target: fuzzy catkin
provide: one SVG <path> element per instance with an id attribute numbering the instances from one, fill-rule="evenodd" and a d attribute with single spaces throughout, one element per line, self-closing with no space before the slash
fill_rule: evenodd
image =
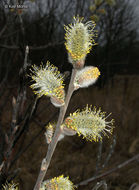
<path id="1" fill-rule="evenodd" d="M 45 66 L 41 65 L 40 68 L 34 65 L 32 68 L 34 68 L 30 71 L 32 72 L 31 77 L 34 83 L 30 86 L 33 90 L 35 94 L 39 97 L 44 96 L 42 95 L 48 96 L 51 98 L 51 102 L 56 106 L 58 107 L 64 105 L 65 95 L 64 87 L 63 82 L 63 78 L 57 68 L 58 67 L 56 67 L 52 65 L 48 62 L 47 63 Z"/>
<path id="2" fill-rule="evenodd" d="M 98 68 L 96 67 L 91 66 L 87 66 L 77 72 L 74 82 L 74 85 L 75 89 L 88 87 L 89 86 L 95 83 L 97 80 L 100 74 L 100 72 Z"/>
<path id="3" fill-rule="evenodd" d="M 51 180 L 44 181 L 41 186 L 40 190 L 74 190 L 74 186 L 72 182 L 70 181 L 68 177 L 64 177 L 62 174 L 61 176 L 52 178 Z"/>
<path id="4" fill-rule="evenodd" d="M 66 30 L 65 38 L 66 40 L 65 45 L 67 50 L 69 54 L 69 61 L 73 64 L 74 64 L 81 60 L 84 60 L 86 56 L 90 51 L 93 45 L 95 45 L 95 42 L 93 37 L 95 36 L 94 27 L 95 29 L 95 23 L 92 21 L 90 21 L 84 24 L 82 21 L 83 21 L 83 18 L 75 17 L 74 16 L 74 20 L 73 24 L 71 24 L 67 26 L 65 26 L 65 32 Z"/>
<path id="5" fill-rule="evenodd" d="M 79 136 L 82 135 L 84 136 L 82 137 L 88 139 L 86 140 L 95 141 L 102 140 L 102 134 L 108 136 L 108 133 L 112 133 L 112 128 L 113 130 L 112 124 L 113 126 L 113 120 L 109 121 L 106 121 L 105 113 L 103 111 L 102 113 L 100 109 L 97 110 L 95 107 L 93 108 L 90 106 L 89 108 L 87 104 L 86 108 L 81 111 L 78 110 L 65 119 L 64 123 L 65 127 L 70 128 L 74 130 L 78 133 Z"/>
<path id="6" fill-rule="evenodd" d="M 3 186 L 2 190 L 19 190 L 18 186 L 16 185 L 18 184 L 14 184 L 13 182 L 11 183 L 7 183 L 4 185 Z"/>

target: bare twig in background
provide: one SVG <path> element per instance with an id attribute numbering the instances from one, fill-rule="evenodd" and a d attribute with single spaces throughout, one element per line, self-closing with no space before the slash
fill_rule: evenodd
<path id="1" fill-rule="evenodd" d="M 44 124 L 40 123 L 36 118 L 37 117 L 32 118 L 35 123 L 41 127 L 40 131 L 33 137 L 32 138 L 29 143 L 28 143 L 26 147 L 22 148 L 24 149 L 19 148 L 19 150 L 17 154 L 12 162 L 11 166 L 12 165 L 14 165 L 14 164 L 25 151 L 33 144 L 40 134 L 42 134 L 43 131 L 45 131 L 45 126 L 48 125 L 49 122 L 55 118 L 58 113 L 57 111 L 56 113 L 54 113 L 50 119 Z"/>
<path id="2" fill-rule="evenodd" d="M 11 126 L 10 131 L 5 137 L 6 137 L 5 140 L 7 144 L 6 150 L 4 152 L 4 164 L 2 166 L 2 170 L 1 168 L 2 174 L 3 174 L 7 177 L 8 177 L 9 169 L 11 164 L 13 153 L 14 142 L 16 137 L 16 133 L 19 127 L 18 120 L 20 119 L 18 118 L 19 114 L 20 107 L 22 103 L 25 99 L 24 97 L 25 95 L 24 91 L 25 92 L 26 90 L 24 80 L 24 76 L 22 75 L 26 74 L 23 72 L 26 72 L 26 69 L 21 69 L 20 72 L 20 84 L 19 86 L 17 99 L 13 98 L 13 110 Z M 26 47 L 24 63 L 24 65 L 27 65 L 27 57 L 29 52 L 28 47 Z"/>
<path id="3" fill-rule="evenodd" d="M 124 162 L 109 170 L 108 171 L 101 174 L 97 176 L 95 176 L 86 180 L 83 181 L 75 185 L 78 186 L 76 187 L 83 185 L 87 185 L 89 183 L 94 181 L 105 177 L 118 170 L 124 167 L 134 161 L 138 160 L 139 158 L 139 154 L 136 155 Z"/>
<path id="4" fill-rule="evenodd" d="M 4 160 L 0 166 L 0 174 L 3 167 L 4 163 L 4 162 Z"/>
<path id="5" fill-rule="evenodd" d="M 12 127 L 12 131 L 13 130 L 17 123 L 17 118 L 20 116 L 22 109 L 20 111 L 21 106 L 22 107 L 21 105 L 25 103 L 26 99 L 26 90 L 25 81 L 25 77 L 27 66 L 27 57 L 29 53 L 29 48 L 30 47 L 26 46 L 25 55 L 24 61 L 23 68 L 20 69 L 19 74 L 20 78 L 18 91 L 18 95 L 16 99 L 14 104 L 13 105 L 13 110 L 12 125 L 11 123 Z"/>
<path id="6" fill-rule="evenodd" d="M 105 167 L 108 163 L 114 151 L 114 150 L 116 143 L 116 136 L 114 135 L 112 144 L 110 145 L 110 149 L 108 154 L 105 160 L 103 166 L 102 164 L 102 169 L 105 168 Z"/>
<path id="7" fill-rule="evenodd" d="M 29 49 L 32 50 L 43 50 L 48 48 L 49 47 L 55 46 L 58 45 L 64 44 L 64 41 L 60 41 L 62 42 L 52 42 L 45 45 L 39 46 L 34 47 L 36 46 L 29 46 Z M 20 47 L 15 45 L 0 44 L 0 47 L 3 48 L 14 50 L 16 50 L 20 49 Z"/>
<path id="8" fill-rule="evenodd" d="M 96 172 L 95 176 L 99 174 L 102 170 L 104 167 L 105 169 L 105 167 L 108 163 L 114 151 L 114 150 L 116 143 L 116 136 L 114 136 L 113 139 L 113 141 L 111 145 L 110 144 L 110 148 L 106 158 L 102 166 L 101 164 L 102 154 L 102 150 L 103 146 L 102 148 L 103 144 L 103 141 L 99 141 L 98 150 L 97 159 L 96 168 Z"/>
<path id="9" fill-rule="evenodd" d="M 11 45 L 0 44 L 0 47 L 3 48 L 4 48 L 12 50 L 16 50 L 20 48 L 19 47 L 14 45 L 11 46 Z"/>
<path id="10" fill-rule="evenodd" d="M 0 38 L 2 35 L 5 31 L 7 27 L 7 24 L 5 24 L 5 25 L 0 32 Z"/>
<path id="11" fill-rule="evenodd" d="M 133 183 L 129 189 L 130 190 L 139 190 L 139 184 L 137 183 Z"/>
<path id="12" fill-rule="evenodd" d="M 10 67 L 11 60 L 12 60 L 14 55 L 13 52 L 9 52 L 9 54 L 8 55 L 12 58 L 7 60 L 7 64 L 5 66 L 4 64 L 4 60 L 2 59 L 6 57 L 6 52 L 3 50 L 1 50 L 0 57 L 0 65 L 1 69 L 0 76 L 1 74 L 0 89 L 0 97 L 2 97 L 6 87 L 5 83 L 6 83 L 9 73 L 10 69 L 9 65 Z M 5 67 L 6 71 L 3 72 L 3 69 L 1 68 Z M 2 110 L 2 106 L 1 104 L 1 109 L 0 110 Z M 3 73 L 4 75 L 2 78 Z"/>
<path id="13" fill-rule="evenodd" d="M 0 172 L 3 166 L 2 162 L 3 164 L 2 160 L 3 162 L 3 157 L 4 155 L 3 154 L 5 146 L 5 142 L 4 133 L 3 129 L 2 129 L 0 125 Z"/>
<path id="14" fill-rule="evenodd" d="M 97 182 L 97 184 L 95 186 L 92 190 L 97 190 L 101 187 L 103 186 L 103 189 L 106 190 L 108 189 L 107 184 L 105 181 L 99 181 L 101 182 Z"/>
<path id="15" fill-rule="evenodd" d="M 96 170 L 96 175 L 99 173 L 101 162 L 102 151 L 103 141 L 99 140 L 98 151 L 97 157 Z"/>

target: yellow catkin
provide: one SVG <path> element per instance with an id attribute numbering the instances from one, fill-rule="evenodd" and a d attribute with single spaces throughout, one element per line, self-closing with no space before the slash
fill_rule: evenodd
<path id="1" fill-rule="evenodd" d="M 57 68 L 58 67 L 56 67 L 49 63 L 51 62 L 47 62 L 47 63 L 44 67 L 42 63 L 40 67 L 38 67 L 34 65 L 31 70 L 31 75 L 30 75 L 32 79 L 33 83 L 30 87 L 32 88 L 35 94 L 39 97 L 44 96 L 42 95 L 48 96 L 53 98 L 53 102 L 56 101 L 57 105 L 61 106 L 62 105 L 64 104 L 65 94 L 63 82 L 63 78 Z"/>
<path id="2" fill-rule="evenodd" d="M 42 183 L 40 190 L 74 190 L 74 186 L 73 184 L 69 179 L 69 177 L 65 177 L 62 175 L 58 177 L 54 177 L 53 179 L 45 181 Z"/>
<path id="3" fill-rule="evenodd" d="M 100 109 L 97 110 L 95 107 L 93 109 L 92 106 L 88 107 L 88 104 L 85 109 L 81 110 L 83 111 L 78 110 L 65 119 L 64 123 L 65 127 L 67 127 L 73 129 L 77 132 L 79 136 L 81 135 L 88 140 L 93 141 L 97 141 L 100 139 L 102 139 L 102 134 L 108 136 L 108 132 L 110 134 L 112 133 L 113 125 L 113 120 L 109 121 L 106 121 L 105 113 L 103 111 L 102 113 Z"/>
<path id="4" fill-rule="evenodd" d="M 94 84 L 97 80 L 100 74 L 100 72 L 98 68 L 96 67 L 91 66 L 88 66 L 84 67 L 85 68 L 79 70 L 76 75 L 74 82 L 75 89 L 87 87 L 90 85 Z"/>
<path id="5" fill-rule="evenodd" d="M 16 185 L 18 184 L 14 184 L 12 181 L 11 183 L 7 183 L 4 185 L 3 186 L 2 190 L 19 190 L 18 186 Z"/>
<path id="6" fill-rule="evenodd" d="M 67 26 L 65 26 L 65 32 L 66 30 L 65 38 L 66 40 L 65 45 L 67 50 L 69 54 L 70 60 L 74 63 L 81 60 L 85 58 L 86 56 L 90 51 L 92 47 L 92 46 L 96 44 L 93 37 L 95 36 L 94 27 L 95 29 L 95 23 L 92 21 L 88 22 L 84 24 L 82 21 L 83 21 L 83 18 L 75 17 L 74 16 L 74 20 L 73 24 L 71 24 Z"/>

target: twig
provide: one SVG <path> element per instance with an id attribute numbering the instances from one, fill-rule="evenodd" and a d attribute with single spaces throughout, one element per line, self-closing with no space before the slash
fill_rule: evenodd
<path id="1" fill-rule="evenodd" d="M 99 173 L 101 161 L 102 153 L 102 149 L 103 141 L 99 140 L 99 144 L 98 147 L 99 145 L 98 150 L 97 158 L 96 169 L 96 175 Z"/>
<path id="2" fill-rule="evenodd" d="M 130 190 L 138 190 L 139 186 L 139 184 L 137 183 L 133 183 L 129 189 Z"/>
<path id="3" fill-rule="evenodd" d="M 19 113 L 21 103 L 22 103 L 24 96 L 25 87 L 24 87 L 25 85 L 23 81 L 22 81 L 19 86 L 17 100 L 15 99 L 13 99 L 13 112 L 11 126 L 9 135 L 7 137 L 7 149 L 6 149 L 4 154 L 5 158 L 5 161 L 2 169 L 5 174 L 8 175 L 9 170 L 12 158 L 13 151 L 13 147 L 16 136 L 15 134 L 16 134 L 18 128 L 17 121 Z M 26 46 L 25 57 L 24 64 L 26 64 L 28 53 L 27 48 Z M 20 78 L 24 79 L 24 75 L 23 77 L 24 72 L 20 72 Z M 22 68 L 21 70 L 23 70 Z M 22 89 L 23 87 L 23 91 Z"/>
<path id="4" fill-rule="evenodd" d="M 3 168 L 4 162 L 5 161 L 3 161 L 0 166 L 0 174 L 2 169 Z"/>
<path id="5" fill-rule="evenodd" d="M 14 108 L 13 111 L 12 124 L 12 128 L 13 130 L 16 125 L 17 121 L 17 117 L 21 114 L 22 108 L 25 102 L 26 98 L 26 94 L 25 79 L 25 75 L 27 67 L 27 59 L 29 52 L 29 48 L 27 45 L 25 51 L 25 56 L 24 61 L 23 68 L 21 68 L 19 72 L 20 78 L 20 82 L 18 90 L 18 94 L 15 105 L 12 107 Z M 19 112 L 20 110 L 20 114 Z"/>
<path id="6" fill-rule="evenodd" d="M 27 145 L 28 146 L 25 146 L 22 150 L 20 147 L 20 150 L 12 162 L 11 166 L 12 165 L 13 165 L 24 152 L 34 143 L 32 142 L 36 142 L 34 141 L 39 137 L 43 130 L 44 131 L 45 130 L 44 126 L 46 126 L 54 117 L 55 119 L 55 116 L 59 113 L 57 112 L 55 113 L 54 113 L 50 119 L 44 124 L 42 124 L 37 120 L 35 119 L 37 118 L 33 118 L 33 119 L 41 128 L 39 132 L 33 137 Z"/>
<path id="7" fill-rule="evenodd" d="M 3 28 L 0 32 L 0 38 L 2 35 L 5 31 L 7 27 L 7 24 L 5 24 L 5 26 Z"/>
<path id="8" fill-rule="evenodd" d="M 4 132 L 1 126 L 0 124 L 0 172 L 3 166 L 3 165 L 1 164 L 3 160 L 3 156 L 5 155 L 3 155 L 5 144 Z"/>
<path id="9" fill-rule="evenodd" d="M 14 46 L 10 45 L 0 44 L 0 47 L 3 48 L 14 50 L 20 49 L 18 48 L 20 47 L 13 45 Z"/>
<path id="10" fill-rule="evenodd" d="M 35 46 L 29 46 L 29 49 L 32 50 L 40 50 L 47 49 L 49 47 L 63 44 L 65 42 L 61 41 L 63 42 L 59 42 L 51 43 L 51 42 L 45 45 L 39 46 L 33 47 Z M 20 49 L 20 47 L 15 45 L 10 45 L 0 44 L 0 47 L 3 48 L 14 50 L 16 50 Z"/>
<path id="11" fill-rule="evenodd" d="M 109 161 L 114 151 L 114 150 L 116 143 L 116 136 L 114 136 L 113 139 L 113 141 L 111 145 L 110 144 L 110 148 L 107 156 L 102 166 L 101 165 L 102 150 L 103 141 L 99 141 L 98 153 L 97 158 L 96 168 L 96 172 L 95 176 L 99 174 L 103 168 L 105 168 Z"/>
<path id="12" fill-rule="evenodd" d="M 116 136 L 114 136 L 113 139 L 113 141 L 111 145 L 110 144 L 110 149 L 105 161 L 104 162 L 103 166 L 102 164 L 102 169 L 105 168 L 105 167 L 109 161 L 114 151 L 114 150 L 116 143 Z"/>
<path id="13" fill-rule="evenodd" d="M 71 78 L 67 94 L 65 101 L 65 105 L 60 108 L 60 112 L 56 128 L 56 131 L 55 132 L 52 140 L 48 147 L 48 150 L 46 156 L 42 161 L 42 162 L 39 174 L 35 185 L 34 190 L 39 190 L 42 182 L 44 178 L 48 168 L 53 154 L 55 149 L 58 142 L 58 139 L 61 133 L 60 125 L 62 124 L 67 108 L 71 97 L 74 90 L 74 84 L 73 84 L 76 74 L 77 70 L 75 69 L 73 69 Z"/>
<path id="14" fill-rule="evenodd" d="M 94 181 L 105 177 L 118 170 L 124 167 L 130 163 L 134 161 L 139 159 L 139 154 L 136 155 L 124 162 L 118 165 L 112 169 L 109 170 L 97 176 L 92 177 L 77 184 L 76 185 L 77 187 L 83 185 L 87 185 L 89 183 Z"/>
<path id="15" fill-rule="evenodd" d="M 13 52 L 9 52 L 9 54 L 8 54 L 11 59 L 8 60 L 6 66 L 6 70 L 5 74 L 3 78 L 0 82 L 0 97 L 3 96 L 4 90 L 5 92 L 6 85 L 5 84 L 7 80 L 10 68 L 9 66 L 11 62 L 11 61 L 13 58 L 14 57 Z M 2 50 L 0 56 L 0 63 L 2 64 L 1 66 L 2 68 L 3 62 L 3 58 L 5 55 L 5 50 Z M 2 73 L 2 70 L 1 71 Z"/>
<path id="16" fill-rule="evenodd" d="M 97 184 L 95 186 L 92 190 L 98 190 L 102 185 L 104 188 L 104 190 L 107 190 L 108 189 L 107 184 L 105 181 L 100 181 L 102 182 L 97 182 Z"/>
<path id="17" fill-rule="evenodd" d="M 27 130 L 29 123 L 29 122 L 31 119 L 33 113 L 36 107 L 37 101 L 38 100 L 37 97 L 33 103 L 33 105 L 31 104 L 28 108 L 25 114 L 25 117 L 23 118 L 24 122 L 23 127 L 22 125 L 22 129 L 20 126 L 20 129 L 16 135 L 13 145 L 13 147 L 16 145 L 21 136 L 24 132 L 26 130 Z M 22 120 L 21 121 L 22 123 Z"/>

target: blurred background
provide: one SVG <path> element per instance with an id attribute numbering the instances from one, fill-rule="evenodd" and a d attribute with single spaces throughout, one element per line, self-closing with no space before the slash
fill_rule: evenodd
<path id="1" fill-rule="evenodd" d="M 94 177 L 116 168 L 120 164 L 133 157 L 139 153 L 139 130 L 138 126 L 139 118 L 139 103 L 138 99 L 139 91 L 139 7 L 139 0 L 1 0 L 0 3 L 0 190 L 5 181 L 13 181 L 19 184 L 21 190 L 32 190 L 39 172 L 41 162 L 47 151 L 47 146 L 44 134 L 46 125 L 51 121 L 56 121 L 59 109 L 55 108 L 50 102 L 49 97 L 44 97 L 37 99 L 30 88 L 31 81 L 29 75 L 30 73 L 29 68 L 34 64 L 39 66 L 41 62 L 45 64 L 47 60 L 57 67 L 61 72 L 65 74 L 65 84 L 68 85 L 72 68 L 72 64 L 68 63 L 68 58 L 64 43 L 64 26 L 72 22 L 74 16 L 78 15 L 84 18 L 85 21 L 93 20 L 96 22 L 97 38 L 95 38 L 97 45 L 93 47 L 91 52 L 86 59 L 86 65 L 98 66 L 101 75 L 95 85 L 88 88 L 78 90 L 73 95 L 66 115 L 73 112 L 78 108 L 83 109 L 87 104 L 102 108 L 102 110 L 112 114 L 109 119 L 114 118 L 115 122 L 115 127 L 113 135 L 108 139 L 104 137 L 103 142 L 88 142 L 77 136 L 71 137 L 66 137 L 59 142 L 46 175 L 46 179 L 58 176 L 62 174 L 69 177 L 74 184 L 79 184 L 80 182 L 92 177 L 95 178 L 88 184 L 79 186 L 78 189 L 83 190 L 99 189 L 95 186 L 98 181 L 106 188 L 106 184 L 110 190 L 137 190 L 139 182 L 139 160 L 135 159 L 124 167 L 115 170 L 109 174 L 97 179 Z M 29 46 L 29 52 L 25 47 Z"/>

